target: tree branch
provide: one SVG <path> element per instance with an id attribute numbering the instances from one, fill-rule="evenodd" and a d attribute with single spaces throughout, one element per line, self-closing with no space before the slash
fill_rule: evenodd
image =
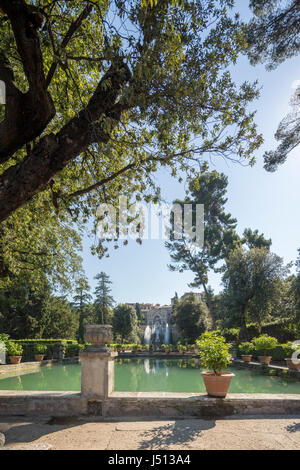
<path id="1" fill-rule="evenodd" d="M 10 21 L 16 42 L 18 52 L 21 58 L 25 74 L 29 85 L 29 89 L 27 93 L 22 93 L 16 87 L 13 82 L 14 78 L 13 73 L 7 60 L 2 59 L 2 75 L 8 89 L 5 120 L 0 125 L 0 163 L 7 161 L 11 156 L 17 150 L 40 135 L 55 114 L 55 109 L 51 97 L 47 92 L 43 66 L 43 61 L 37 29 L 41 23 L 41 14 L 36 8 L 31 5 L 27 5 L 24 0 L 0 0 L 0 7 L 8 17 Z M 3 75 L 9 75 L 8 82 Z"/>
<path id="2" fill-rule="evenodd" d="M 102 78 L 88 104 L 78 115 L 67 123 L 56 135 L 50 134 L 42 138 L 29 154 L 20 163 L 7 169 L 0 177 L 0 222 L 7 218 L 13 211 L 27 202 L 37 193 L 46 189 L 53 176 L 61 171 L 91 144 L 97 142 L 108 142 L 112 130 L 120 121 L 123 111 L 129 107 L 116 102 L 123 87 L 130 80 L 130 72 L 126 64 L 118 59 L 110 68 Z M 110 118 L 110 132 L 104 131 L 103 124 L 107 118 Z"/>
<path id="3" fill-rule="evenodd" d="M 71 24 L 60 46 L 59 45 L 59 50 L 61 51 L 66 48 L 66 47 L 76 31 L 79 29 L 82 23 L 90 14 L 93 8 L 93 5 L 87 5 L 83 10 L 77 19 L 73 22 Z M 46 80 L 46 86 L 48 87 L 50 84 L 55 73 L 58 63 L 58 61 L 54 61 L 51 65 Z"/>

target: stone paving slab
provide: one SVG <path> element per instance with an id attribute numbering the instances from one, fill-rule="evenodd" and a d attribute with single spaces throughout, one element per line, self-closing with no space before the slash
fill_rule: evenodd
<path id="1" fill-rule="evenodd" d="M 35 417 L 29 418 L 4 417 L 0 418 L 0 432 L 4 432 L 6 439 L 6 444 L 3 450 L 28 450 L 74 450 L 78 449 L 111 450 L 207 450 L 239 449 L 246 450 L 300 450 L 300 415 L 276 416 L 268 416 L 262 417 L 254 416 L 237 416 L 221 419 L 200 419 L 100 422 L 82 419 L 63 418 L 55 419 L 48 417 L 39 418 Z"/>

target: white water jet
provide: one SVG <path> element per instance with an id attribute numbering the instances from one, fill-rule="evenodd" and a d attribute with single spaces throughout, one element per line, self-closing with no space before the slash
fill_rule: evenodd
<path id="1" fill-rule="evenodd" d="M 164 344 L 168 345 L 169 343 L 170 345 L 170 329 L 168 323 L 166 323 L 164 335 Z"/>
<path id="2" fill-rule="evenodd" d="M 144 340 L 145 344 L 150 344 L 152 331 L 151 332 L 151 328 L 148 324 L 145 329 L 144 336 Z"/>

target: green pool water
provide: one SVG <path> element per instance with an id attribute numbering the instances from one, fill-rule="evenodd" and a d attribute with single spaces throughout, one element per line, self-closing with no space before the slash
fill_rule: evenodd
<path id="1" fill-rule="evenodd" d="M 125 359 L 119 358 L 115 363 L 115 391 L 122 391 L 185 392 L 206 393 L 200 373 L 200 369 L 197 360 L 155 359 L 142 358 L 134 359 Z M 45 367 L 36 372 L 0 379 L 0 390 L 71 391 L 79 391 L 81 387 L 81 368 L 79 364 L 57 365 L 50 367 Z M 230 389 L 230 393 L 283 393 L 300 394 L 300 383 L 290 378 L 282 378 L 274 376 L 267 376 L 252 370 L 233 367 L 229 370 L 235 373 Z"/>

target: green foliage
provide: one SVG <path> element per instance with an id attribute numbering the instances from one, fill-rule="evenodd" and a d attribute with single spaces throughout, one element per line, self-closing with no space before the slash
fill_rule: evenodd
<path id="1" fill-rule="evenodd" d="M 251 0 L 251 5 L 255 15 L 248 26 L 248 54 L 252 64 L 255 64 L 259 62 L 266 63 L 268 69 L 273 69 L 289 58 L 299 54 L 300 50 L 299 42 L 300 26 L 300 13 L 298 0 L 291 0 L 284 2 L 281 0 L 274 0 L 267 2 L 263 0 Z M 280 143 L 275 151 L 268 151 L 264 154 L 265 168 L 269 171 L 275 171 L 279 165 L 285 162 L 289 153 L 299 144 L 300 140 L 299 88 L 298 86 L 291 101 L 291 111 L 281 122 L 274 136 Z"/>
<path id="2" fill-rule="evenodd" d="M 254 348 L 254 347 L 253 343 L 249 342 L 242 342 L 239 346 L 239 353 L 242 355 L 250 355 Z"/>
<path id="3" fill-rule="evenodd" d="M 114 309 L 113 322 L 113 331 L 115 337 L 120 336 L 123 342 L 126 337 L 128 339 L 136 333 L 137 323 L 137 318 L 135 309 L 131 306 L 127 304 L 120 304 Z"/>
<path id="4" fill-rule="evenodd" d="M 90 287 L 86 278 L 87 277 L 81 277 L 76 280 L 75 295 L 73 299 L 73 306 L 79 313 L 79 324 L 77 336 L 79 342 L 84 342 L 84 326 L 85 326 L 89 311 L 88 304 L 92 299 L 92 297 L 89 293 Z"/>
<path id="5" fill-rule="evenodd" d="M 199 349 L 199 355 L 200 361 L 203 367 L 211 369 L 217 375 L 227 368 L 232 362 L 232 358 L 229 351 L 231 344 L 226 342 L 225 338 L 220 335 L 216 332 L 206 332 L 201 335 L 200 339 L 196 341 L 196 343 Z"/>
<path id="6" fill-rule="evenodd" d="M 228 313 L 235 318 L 237 324 L 242 325 L 241 333 L 242 339 L 247 339 L 247 330 L 246 323 L 252 320 L 261 325 L 267 319 L 271 312 L 273 306 L 280 297 L 280 292 L 281 282 L 285 277 L 288 272 L 288 267 L 284 266 L 282 258 L 272 253 L 266 248 L 252 248 L 247 250 L 239 246 L 232 251 L 226 261 L 226 269 L 223 276 L 224 292 L 224 301 L 227 306 Z"/>
<path id="7" fill-rule="evenodd" d="M 111 322 L 112 312 L 111 308 L 112 308 L 114 304 L 114 300 L 110 293 L 111 291 L 110 284 L 112 284 L 107 273 L 101 272 L 94 277 L 98 282 L 94 293 L 96 297 L 95 302 L 95 307 L 97 315 L 97 323 L 102 324 L 108 324 Z"/>
<path id="8" fill-rule="evenodd" d="M 189 193 L 183 202 L 178 200 L 173 202 L 183 208 L 184 204 L 204 204 L 204 244 L 201 248 L 195 243 L 191 243 L 187 235 L 180 239 L 175 238 L 181 238 L 175 229 L 172 235 L 172 241 L 164 243 L 170 252 L 171 259 L 174 264 L 170 265 L 169 268 L 181 272 L 188 270 L 192 271 L 196 277 L 191 285 L 195 287 L 201 286 L 205 292 L 207 305 L 209 306 L 211 315 L 214 323 L 214 314 L 209 293 L 207 287 L 209 270 L 216 269 L 217 263 L 227 255 L 230 249 L 234 248 L 234 243 L 239 239 L 235 231 L 236 225 L 236 219 L 232 218 L 231 214 L 225 212 L 226 195 L 228 180 L 224 173 L 211 172 L 207 172 L 193 179 L 189 185 Z"/>
<path id="9" fill-rule="evenodd" d="M 279 344 L 273 348 L 271 352 L 272 358 L 273 361 L 282 362 L 284 362 L 285 358 L 287 358 L 291 357 L 292 353 L 294 352 L 294 348 L 291 345 L 291 343 L 288 343 L 284 344 Z M 256 349 L 252 344 L 252 349 L 247 353 L 248 354 L 252 355 L 256 359 L 260 356 L 266 355 L 266 351 L 262 349 L 260 350 Z M 238 355 L 246 354 L 243 350 L 242 345 L 246 343 L 241 343 L 238 347 Z"/>
<path id="10" fill-rule="evenodd" d="M 265 355 L 276 347 L 278 343 L 277 339 L 266 334 L 260 336 L 259 337 L 253 338 L 253 343 L 255 347 L 256 351 L 260 350 L 264 351 Z"/>
<path id="11" fill-rule="evenodd" d="M 255 15 L 248 26 L 248 38 L 249 46 L 248 51 L 250 59 L 253 65 L 259 62 L 267 63 L 268 69 L 273 69 L 287 59 L 299 53 L 300 49 L 298 38 L 300 31 L 300 18 L 299 5 L 297 0 L 288 0 L 286 3 L 281 0 L 274 0 L 267 2 L 264 0 L 251 0 L 250 5 Z"/>
<path id="12" fill-rule="evenodd" d="M 107 112 L 97 123 L 99 130 L 109 137 L 105 142 L 95 140 L 52 177 L 50 186 L 43 194 L 36 195 L 34 200 L 38 205 L 43 199 L 46 209 L 41 216 L 37 210 L 33 225 L 37 233 L 50 216 L 57 217 L 62 225 L 65 214 L 71 214 L 73 220 L 85 222 L 93 215 L 100 200 L 116 203 L 120 190 L 133 197 L 157 201 L 159 194 L 153 175 L 160 166 L 167 167 L 174 176 L 183 171 L 194 176 L 195 168 L 190 156 L 201 162 L 213 153 L 229 158 L 253 162 L 255 151 L 262 141 L 253 122 L 254 113 L 246 108 L 258 95 L 256 84 L 243 83 L 240 87 L 235 85 L 229 73 L 230 65 L 235 63 L 239 53 L 246 48 L 245 34 L 238 18 L 231 13 L 232 0 L 223 0 L 206 3 L 189 1 L 178 4 L 171 1 L 156 2 L 153 7 L 142 8 L 140 0 L 125 2 L 71 0 L 67 2 L 43 2 L 43 11 L 47 26 L 39 30 L 45 76 L 54 67 L 55 71 L 48 89 L 57 113 L 41 135 L 57 134 L 70 119 L 82 113 L 107 69 L 122 58 L 131 72 L 131 80 L 120 92 L 117 102 L 124 106 L 122 122 L 115 121 Z M 1 50 L 10 62 L 15 74 L 15 83 L 24 93 L 28 86 L 10 23 L 7 19 L 0 24 Z M 93 7 L 64 46 L 64 39 L 80 14 L 88 5 Z M 27 155 L 22 146 L 9 162 L 0 169 L 4 173 L 10 165 L 22 165 Z M 102 256 L 105 251 L 102 243 L 92 245 L 93 252 Z M 23 208 L 15 215 L 21 218 L 16 222 L 20 228 Z M 108 91 L 112 84 L 109 80 L 102 85 Z M 32 0 L 30 4 L 40 7 L 40 1 Z M 27 215 L 28 219 L 36 212 L 33 208 Z"/>
<path id="13" fill-rule="evenodd" d="M 45 327 L 43 333 L 44 338 L 58 337 L 66 339 L 71 339 L 75 338 L 78 327 L 78 321 L 76 317 L 72 311 L 69 302 L 65 298 L 52 296 L 46 300 L 44 307 L 45 323 Z"/>
<path id="14" fill-rule="evenodd" d="M 189 343 L 193 343 L 200 334 L 208 329 L 210 325 L 210 317 L 208 309 L 205 303 L 198 300 L 195 296 L 191 295 L 177 302 L 174 311 L 175 323 L 180 333 Z"/>
<path id="15" fill-rule="evenodd" d="M 23 349 L 22 345 L 15 342 L 11 340 L 10 340 L 5 343 L 6 351 L 6 353 L 10 356 L 22 356 L 23 350 Z"/>
<path id="16" fill-rule="evenodd" d="M 228 342 L 233 342 L 238 343 L 239 341 L 239 335 L 240 329 L 238 328 L 223 328 L 225 329 L 221 329 L 220 334 L 226 338 L 224 339 Z"/>
<path id="17" fill-rule="evenodd" d="M 44 344 L 39 343 L 35 343 L 34 346 L 34 353 L 37 354 L 45 354 L 45 353 L 47 350 L 47 346 Z"/>
<path id="18" fill-rule="evenodd" d="M 75 337 L 75 332 L 78 328 L 76 314 L 71 311 L 69 303 L 62 297 L 58 297 L 52 296 L 50 286 L 45 275 L 38 285 L 35 285 L 29 277 L 25 275 L 19 275 L 8 282 L 5 287 L 0 288 L 0 331 L 5 331 L 16 339 L 27 337 L 32 338 L 63 337 L 70 338 Z"/>

